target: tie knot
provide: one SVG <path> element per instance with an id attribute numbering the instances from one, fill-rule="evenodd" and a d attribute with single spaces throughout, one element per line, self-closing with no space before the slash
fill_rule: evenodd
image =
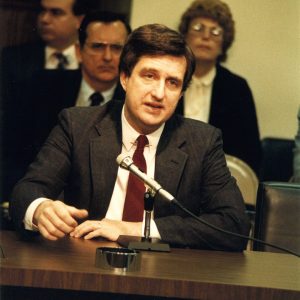
<path id="1" fill-rule="evenodd" d="M 59 52 L 55 52 L 54 55 L 58 61 L 57 68 L 60 69 L 65 69 L 65 68 L 68 64 L 69 63 L 67 57 L 63 54 Z"/>
<path id="2" fill-rule="evenodd" d="M 94 92 L 89 98 L 91 102 L 91 106 L 96 106 L 103 102 L 104 100 L 104 99 L 101 93 L 97 92 Z"/>
<path id="3" fill-rule="evenodd" d="M 140 135 L 137 139 L 137 149 L 135 150 L 139 151 L 143 151 L 145 146 L 149 144 L 148 137 L 147 139 L 146 135 Z"/>

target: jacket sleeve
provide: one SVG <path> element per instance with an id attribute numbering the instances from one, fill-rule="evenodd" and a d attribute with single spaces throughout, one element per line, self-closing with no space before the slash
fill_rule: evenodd
<path id="1" fill-rule="evenodd" d="M 224 153 L 222 149 L 222 138 L 219 130 L 214 129 L 213 133 L 202 142 L 197 143 L 197 136 L 193 137 L 194 141 L 190 141 L 190 146 L 187 145 L 181 149 L 188 154 L 188 160 L 185 166 L 180 184 L 179 183 L 178 191 L 175 197 L 181 204 L 203 220 L 223 230 L 248 236 L 250 227 L 249 220 L 245 212 L 245 208 L 243 199 L 239 189 L 236 184 L 235 179 L 231 176 L 226 164 Z M 247 239 L 239 238 L 212 228 L 197 220 L 173 205 L 171 204 L 166 208 L 165 212 L 155 219 L 156 224 L 163 240 L 174 246 L 207 249 L 235 251 L 240 251 L 246 248 Z M 192 146 L 194 151 L 189 151 Z"/>
<path id="2" fill-rule="evenodd" d="M 65 110 L 60 116 L 58 125 L 53 129 L 44 145 L 34 161 L 29 167 L 26 174 L 14 187 L 10 201 L 10 214 L 15 225 L 16 229 L 23 230 L 23 220 L 27 209 L 31 202 L 41 197 L 44 197 L 52 199 L 57 199 L 62 192 L 66 184 L 71 164 L 71 149 L 72 145 L 71 130 L 69 124 L 68 115 Z"/>

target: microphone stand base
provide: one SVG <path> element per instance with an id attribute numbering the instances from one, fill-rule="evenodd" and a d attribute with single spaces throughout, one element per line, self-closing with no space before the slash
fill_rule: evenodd
<path id="1" fill-rule="evenodd" d="M 120 235 L 118 239 L 117 238 L 117 243 L 121 245 L 123 247 L 127 247 L 128 249 L 141 250 L 149 251 L 164 252 L 170 252 L 170 247 L 169 245 L 165 243 L 161 243 L 161 240 L 156 238 L 149 238 L 147 239 L 143 237 L 133 236 Z"/>

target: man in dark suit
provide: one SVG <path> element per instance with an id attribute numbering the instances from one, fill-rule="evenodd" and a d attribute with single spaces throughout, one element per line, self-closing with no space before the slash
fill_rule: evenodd
<path id="1" fill-rule="evenodd" d="M 34 76 L 20 82 L 16 93 L 22 93 L 22 95 L 11 97 L 17 100 L 18 106 L 13 100 L 5 113 L 7 121 L 5 125 L 5 156 L 7 163 L 4 179 L 4 185 L 8 193 L 17 180 L 23 175 L 28 165 L 34 158 L 51 130 L 56 123 L 58 113 L 64 108 L 75 106 L 85 106 L 103 104 L 112 99 L 118 99 L 123 100 L 125 95 L 123 89 L 119 83 L 119 72 L 118 68 L 121 51 L 131 29 L 122 15 L 109 12 L 94 12 L 86 15 L 81 24 L 79 31 L 79 44 L 76 44 L 76 54 L 82 69 L 72 70 L 36 70 Z M 96 96 L 93 104 L 90 95 Z"/>
<path id="2" fill-rule="evenodd" d="M 78 30 L 83 17 L 86 11 L 85 6 L 82 0 L 69 0 L 63 1 L 41 0 L 40 5 L 40 11 L 37 20 L 37 30 L 40 38 L 39 42 L 3 48 L 1 62 L 2 74 L 6 76 L 0 80 L 5 79 L 5 87 L 18 88 L 18 83 L 31 78 L 38 71 L 45 69 L 55 69 L 59 67 L 60 57 L 56 53 L 64 54 L 66 60 L 64 66 L 60 66 L 65 69 L 78 69 L 79 67 L 75 52 L 75 44 L 78 38 Z"/>
<path id="3" fill-rule="evenodd" d="M 3 112 L 3 117 L 1 120 L 3 140 L 3 154 L 2 177 L 3 192 L 1 196 L 3 199 L 7 199 L 13 185 L 24 173 L 28 160 L 23 152 L 31 153 L 32 145 L 25 145 L 22 141 L 28 141 L 32 135 L 30 122 L 32 115 L 32 102 L 31 93 L 39 90 L 40 86 L 35 81 L 44 70 L 53 70 L 58 68 L 66 70 L 78 70 L 79 64 L 76 57 L 75 44 L 78 38 L 77 32 L 83 17 L 86 11 L 85 1 L 79 0 L 67 0 L 63 1 L 51 0 L 40 0 L 40 10 L 37 20 L 37 30 L 40 38 L 39 42 L 7 47 L 1 51 L 0 76 L 1 108 Z M 18 147 L 23 144 L 23 147 Z"/>
<path id="4" fill-rule="evenodd" d="M 179 27 L 179 31 L 184 35 L 196 58 L 196 69 L 191 83 L 177 109 L 177 112 L 182 114 L 187 117 L 203 121 L 221 129 L 223 137 L 225 153 L 235 156 L 247 163 L 258 175 L 260 166 L 261 156 L 261 147 L 258 124 L 253 96 L 247 81 L 243 78 L 233 73 L 219 64 L 227 59 L 227 51 L 233 43 L 235 31 L 233 18 L 230 9 L 227 4 L 219 0 L 194 0 L 182 16 Z"/>
<path id="5" fill-rule="evenodd" d="M 137 191 L 139 184 L 133 189 L 128 187 L 133 178 L 126 170 L 118 167 L 115 161 L 118 154 L 133 155 L 134 163 L 138 151 L 140 160 L 144 160 L 148 176 L 153 177 L 183 205 L 204 220 L 223 229 L 233 232 L 247 235 L 249 231 L 249 223 L 241 194 L 226 165 L 220 131 L 210 125 L 173 114 L 180 97 L 187 87 L 194 70 L 194 56 L 182 37 L 177 32 L 162 25 L 153 24 L 143 26 L 133 31 L 124 47 L 120 61 L 120 81 L 126 93 L 125 103 L 112 100 L 103 106 L 82 108 L 76 107 L 64 110 L 60 116 L 58 124 L 52 132 L 26 175 L 15 187 L 10 205 L 10 213 L 18 229 L 37 230 L 47 239 L 56 240 L 70 234 L 72 237 L 89 239 L 100 236 L 116 242 L 119 235 L 142 235 L 143 214 L 139 210 L 129 221 L 126 216 L 129 201 L 136 201 L 129 211 L 136 209 L 143 200 L 144 185 L 140 195 Z M 152 236 L 160 238 L 174 246 L 237 251 L 243 250 L 247 244 L 245 240 L 219 232 L 197 221 L 156 194 L 154 208 L 154 218 L 151 223 Z"/>

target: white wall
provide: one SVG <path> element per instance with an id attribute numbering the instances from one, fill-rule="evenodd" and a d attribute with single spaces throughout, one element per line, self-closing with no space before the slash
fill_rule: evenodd
<path id="1" fill-rule="evenodd" d="M 247 1 L 235 0 L 225 0 L 231 8 L 236 25 L 236 39 L 229 53 L 228 61 L 226 63 L 227 67 L 247 79 L 254 95 L 260 129 L 261 137 L 270 136 L 294 139 L 297 128 L 297 111 L 300 104 L 300 0 L 251 0 Z M 177 29 L 180 17 L 183 12 L 192 1 L 188 0 L 133 0 L 131 19 L 132 28 L 148 23 L 163 23 L 172 28 Z"/>

